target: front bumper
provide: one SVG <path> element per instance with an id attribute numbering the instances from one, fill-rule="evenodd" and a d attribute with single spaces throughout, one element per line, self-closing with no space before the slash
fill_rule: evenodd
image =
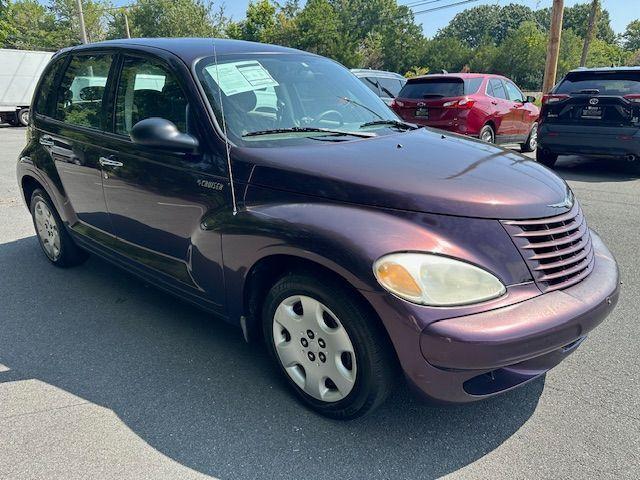
<path id="1" fill-rule="evenodd" d="M 507 306 L 473 314 L 435 321 L 423 328 L 416 339 L 418 353 L 406 348 L 399 350 L 395 341 L 398 356 L 408 378 L 426 396 L 442 402 L 459 403 L 474 401 L 507 391 L 544 374 L 577 349 L 588 333 L 606 318 L 616 305 L 619 293 L 619 275 L 616 263 L 612 255 L 597 235 L 592 232 L 595 260 L 594 268 L 590 275 L 579 283 L 563 290 L 558 290 Z M 401 341 L 406 346 L 408 337 Z"/>
<path id="2" fill-rule="evenodd" d="M 591 155 L 617 157 L 629 155 L 640 155 L 640 127 L 614 127 L 579 125 L 567 125 L 548 123 L 542 123 L 539 128 L 538 135 L 538 146 L 555 154 L 576 155 Z"/>

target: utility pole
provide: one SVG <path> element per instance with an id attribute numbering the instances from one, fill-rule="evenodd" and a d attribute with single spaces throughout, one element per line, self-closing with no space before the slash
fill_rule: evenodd
<path id="1" fill-rule="evenodd" d="M 88 43 L 83 13 L 81 0 L 76 0 L 77 7 L 79 19 L 81 38 L 83 44 L 87 44 Z"/>
<path id="2" fill-rule="evenodd" d="M 128 20 L 128 16 L 126 10 L 123 10 L 124 19 L 125 27 L 126 38 L 130 39 L 131 38 L 129 24 Z"/>
<path id="3" fill-rule="evenodd" d="M 548 93 L 554 85 L 556 80 L 557 68 L 562 27 L 564 4 L 564 0 L 553 0 L 551 24 L 549 38 L 543 84 L 543 93 Z"/>
<path id="4" fill-rule="evenodd" d="M 590 13 L 588 26 L 585 37 L 584 42 L 580 64 L 581 68 L 586 65 L 589 48 L 592 41 L 594 37 L 595 33 L 596 26 L 600 9 L 600 4 L 599 0 L 593 0 L 592 4 L 592 8 Z"/>

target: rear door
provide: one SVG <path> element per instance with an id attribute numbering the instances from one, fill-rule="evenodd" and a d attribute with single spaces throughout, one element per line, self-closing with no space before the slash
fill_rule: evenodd
<path id="1" fill-rule="evenodd" d="M 496 126 L 496 141 L 501 142 L 510 141 L 513 136 L 517 134 L 520 122 L 519 116 L 519 112 L 513 101 L 508 98 L 507 92 L 503 82 L 500 78 L 495 77 L 488 80 L 486 93 L 490 98 L 493 111 L 491 116 Z"/>
<path id="2" fill-rule="evenodd" d="M 39 142 L 50 154 L 71 207 L 80 223 L 98 230 L 110 233 L 112 229 L 103 194 L 100 161 L 105 131 L 108 122 L 105 101 L 107 97 L 109 72 L 113 69 L 115 56 L 110 53 L 79 53 L 72 56 L 59 84 L 51 118 L 42 123 L 42 129 L 39 133 Z"/>
<path id="3" fill-rule="evenodd" d="M 581 126 L 626 127 L 636 129 L 640 126 L 640 71 L 613 71 L 592 71 L 570 72 L 556 88 L 553 93 L 554 102 L 545 104 L 545 122 Z"/>

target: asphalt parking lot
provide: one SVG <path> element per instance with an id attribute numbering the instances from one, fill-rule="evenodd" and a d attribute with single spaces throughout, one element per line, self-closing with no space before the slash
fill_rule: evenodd
<path id="1" fill-rule="evenodd" d="M 50 266 L 39 249 L 28 212 L 22 203 L 15 179 L 15 162 L 25 138 L 25 129 L 0 127 L 0 479 L 143 479 L 176 478 L 265 479 L 365 479 L 463 478 L 638 478 L 640 467 L 640 188 L 640 165 L 623 161 L 561 158 L 556 171 L 568 181 L 581 202 L 591 227 L 598 231 L 619 260 L 624 283 L 620 303 L 612 316 L 593 332 L 577 352 L 544 378 L 506 395 L 472 405 L 448 407 L 425 405 L 403 387 L 371 417 L 345 423 L 326 420 L 302 408 L 283 388 L 262 349 L 244 344 L 240 330 L 210 319 L 205 314 L 162 293 L 97 258 L 69 271 Z"/>

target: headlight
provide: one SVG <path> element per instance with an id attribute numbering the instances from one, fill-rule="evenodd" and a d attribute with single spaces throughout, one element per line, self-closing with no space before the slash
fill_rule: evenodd
<path id="1" fill-rule="evenodd" d="M 435 306 L 449 306 L 475 303 L 502 296 L 506 291 L 505 286 L 492 274 L 480 268 L 465 262 L 437 255 L 422 253 L 396 253 L 381 257 L 374 263 L 374 273 L 379 283 L 388 291 L 400 297 L 413 303 Z"/>

